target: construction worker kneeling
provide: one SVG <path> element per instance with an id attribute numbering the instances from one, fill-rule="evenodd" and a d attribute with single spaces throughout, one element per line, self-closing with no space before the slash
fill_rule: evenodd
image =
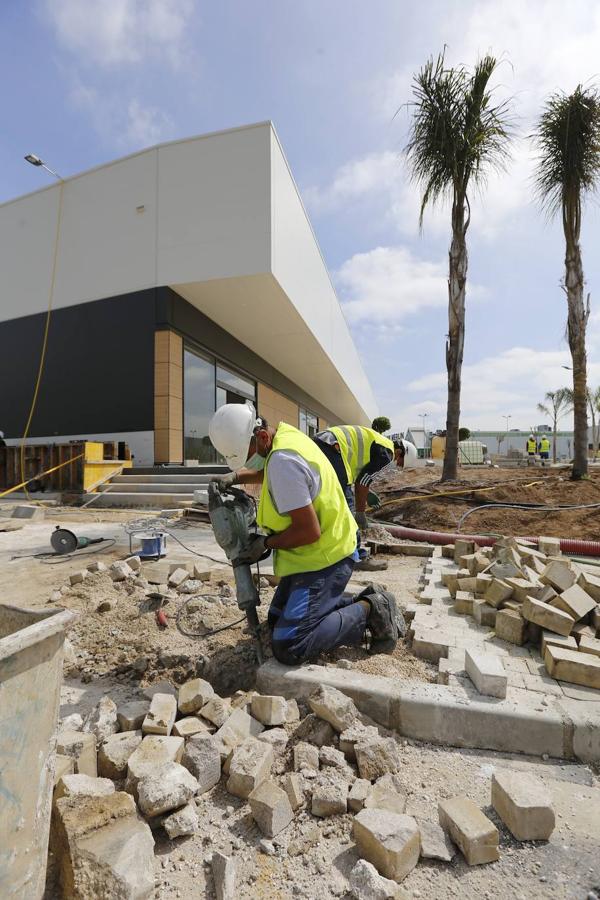
<path id="1" fill-rule="evenodd" d="M 274 551 L 274 573 L 282 578 L 275 592 L 268 616 L 274 656 L 282 663 L 294 665 L 341 645 L 359 645 L 369 629 L 373 649 L 379 652 L 393 648 L 398 640 L 400 621 L 393 595 L 370 586 L 357 596 L 343 594 L 355 566 L 357 526 L 332 465 L 312 440 L 297 429 L 283 422 L 274 427 L 257 417 L 252 404 L 225 404 L 217 410 L 210 422 L 209 433 L 213 445 L 226 459 L 233 472 L 217 479 L 222 489 L 237 484 L 262 483 L 257 515 L 258 526 L 267 534 L 257 534 L 246 561 L 255 562 L 263 558 L 266 551 Z"/>

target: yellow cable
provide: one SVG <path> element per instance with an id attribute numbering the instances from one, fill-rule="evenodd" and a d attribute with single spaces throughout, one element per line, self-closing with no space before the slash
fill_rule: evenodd
<path id="1" fill-rule="evenodd" d="M 388 505 L 401 502 L 412 502 L 426 499 L 470 493 L 486 492 L 497 489 L 503 485 L 494 485 L 489 487 L 484 488 L 442 492 L 436 492 L 428 494 L 412 495 L 396 498 L 391 500 L 385 501 L 376 507 L 371 507 L 368 509 L 380 509 Z M 541 480 L 522 485 L 526 488 L 541 484 Z"/>
<path id="2" fill-rule="evenodd" d="M 35 478 L 39 478 L 51 473 L 64 466 L 74 462 L 84 457 L 85 453 L 82 453 L 65 461 L 43 472 L 36 475 Z M 1 498 L 17 490 L 25 485 L 33 479 L 29 479 L 17 485 L 0 493 L 0 498 Z"/>
<path id="3" fill-rule="evenodd" d="M 54 294 L 56 275 L 60 229 L 62 217 L 64 182 L 61 178 L 59 188 L 59 199 L 56 226 L 48 307 L 38 371 L 34 392 L 27 422 L 21 441 L 20 452 L 20 464 L 22 483 L 27 499 L 36 502 L 30 495 L 27 489 L 27 483 L 33 479 L 25 480 L 25 446 L 35 410 L 44 367 Z"/>

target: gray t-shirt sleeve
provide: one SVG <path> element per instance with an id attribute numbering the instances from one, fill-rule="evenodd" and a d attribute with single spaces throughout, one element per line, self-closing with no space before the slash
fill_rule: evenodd
<path id="1" fill-rule="evenodd" d="M 273 453 L 269 460 L 266 473 L 269 491 L 275 507 L 280 514 L 285 514 L 291 510 L 305 507 L 312 503 L 320 491 L 320 478 L 317 472 L 298 454 L 292 451 L 280 450 Z"/>

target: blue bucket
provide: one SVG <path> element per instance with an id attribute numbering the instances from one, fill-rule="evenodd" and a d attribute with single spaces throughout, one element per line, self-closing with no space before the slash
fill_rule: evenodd
<path id="1" fill-rule="evenodd" d="M 162 532 L 152 532 L 154 533 L 139 534 L 138 537 L 142 545 L 139 555 L 141 559 L 160 558 L 166 556 L 166 533 Z"/>

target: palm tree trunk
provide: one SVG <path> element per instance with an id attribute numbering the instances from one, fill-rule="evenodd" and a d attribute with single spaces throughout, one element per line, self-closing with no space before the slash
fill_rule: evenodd
<path id="1" fill-rule="evenodd" d="M 553 463 L 555 464 L 557 460 L 556 452 L 557 436 L 557 417 L 555 412 L 553 423 Z"/>
<path id="2" fill-rule="evenodd" d="M 448 387 L 446 429 L 446 446 L 441 481 L 455 480 L 457 476 L 458 450 L 458 439 L 460 416 L 461 377 L 464 347 L 465 317 L 465 294 L 468 259 L 466 241 L 465 208 L 464 196 L 454 197 L 452 213 L 452 239 L 449 254 L 449 274 L 448 283 L 449 305 L 448 309 L 449 329 L 446 347 L 446 361 L 448 377 Z"/>
<path id="3" fill-rule="evenodd" d="M 584 277 L 580 249 L 577 241 L 567 242 L 565 261 L 566 275 L 565 279 L 568 307 L 568 320 L 567 331 L 573 366 L 574 447 L 572 479 L 577 480 L 586 475 L 588 468 L 587 380 L 586 328 L 589 312 L 584 301 Z"/>
<path id="4" fill-rule="evenodd" d="M 591 423 L 592 437 L 593 459 L 595 462 L 597 451 L 597 443 L 598 439 L 597 432 L 595 415 L 594 402 L 593 396 L 590 395 L 589 404 Z"/>

